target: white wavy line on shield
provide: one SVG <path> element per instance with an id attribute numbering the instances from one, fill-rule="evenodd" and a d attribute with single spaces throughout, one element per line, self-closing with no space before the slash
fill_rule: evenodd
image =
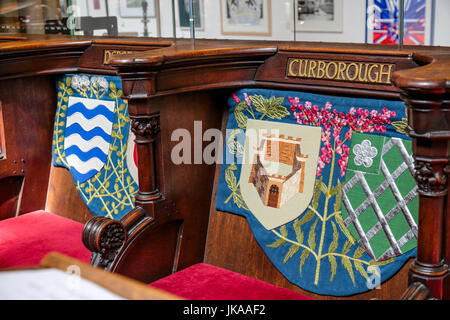
<path id="1" fill-rule="evenodd" d="M 114 112 L 115 103 L 114 101 L 98 100 L 94 99 L 90 99 L 74 97 L 70 97 L 69 100 L 69 107 L 78 102 L 81 102 L 87 109 L 92 110 L 99 106 L 101 104 L 107 107 L 110 111 Z"/>
<path id="2" fill-rule="evenodd" d="M 89 131 L 97 127 L 101 128 L 105 133 L 110 134 L 112 130 L 112 122 L 105 117 L 104 115 L 100 114 L 91 119 L 85 118 L 83 114 L 79 112 L 77 112 L 67 118 L 66 128 L 75 123 L 78 123 L 85 131 Z"/>
<path id="3" fill-rule="evenodd" d="M 77 157 L 76 154 L 72 154 L 66 157 L 66 158 L 69 165 L 77 170 L 78 172 L 82 174 L 86 174 L 87 173 L 93 169 L 100 170 L 103 166 L 104 164 L 105 163 L 96 157 L 90 159 L 85 162 L 84 162 Z"/>
<path id="4" fill-rule="evenodd" d="M 92 139 L 88 140 L 84 140 L 79 134 L 75 133 L 67 137 L 65 137 L 64 145 L 64 149 L 68 149 L 70 147 L 74 145 L 78 146 L 83 152 L 87 152 L 92 149 L 96 147 L 97 147 L 102 150 L 105 154 L 108 154 L 109 150 L 109 143 L 106 143 L 104 139 L 102 137 L 98 136 L 94 136 Z"/>

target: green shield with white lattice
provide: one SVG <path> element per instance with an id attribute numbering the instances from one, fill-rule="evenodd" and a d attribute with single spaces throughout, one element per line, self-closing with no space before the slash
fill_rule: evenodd
<path id="1" fill-rule="evenodd" d="M 393 137 L 386 137 L 375 135 L 355 133 L 352 137 L 346 177 L 343 189 L 343 196 L 341 210 L 345 225 L 360 245 L 364 247 L 369 254 L 377 260 L 381 260 L 396 256 L 416 247 L 417 243 L 418 201 L 416 182 L 413 177 L 414 169 L 411 147 L 411 141 Z"/>

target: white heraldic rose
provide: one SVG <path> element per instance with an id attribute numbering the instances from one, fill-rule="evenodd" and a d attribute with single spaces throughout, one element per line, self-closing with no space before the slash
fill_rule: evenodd
<path id="1" fill-rule="evenodd" d="M 378 152 L 376 148 L 371 145 L 371 141 L 366 139 L 361 142 L 361 144 L 356 144 L 353 149 L 353 153 L 355 154 L 354 161 L 354 163 L 358 166 L 364 165 L 364 167 L 368 168 L 372 166 L 373 162 L 373 158 L 377 156 Z"/>

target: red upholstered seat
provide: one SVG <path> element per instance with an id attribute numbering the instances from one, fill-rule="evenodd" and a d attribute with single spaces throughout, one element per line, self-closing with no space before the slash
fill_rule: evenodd
<path id="1" fill-rule="evenodd" d="M 164 290 L 190 300 L 313 300 L 308 297 L 287 289 L 276 286 L 257 279 L 253 278 L 218 267 L 204 263 L 199 263 L 156 281 L 149 284 L 150 286 Z"/>
<path id="2" fill-rule="evenodd" d="M 45 255 L 52 251 L 56 251 L 85 262 L 89 263 L 91 252 L 86 248 L 82 242 L 82 232 L 84 225 L 75 221 L 43 211 L 36 211 L 0 221 L 0 268 L 37 265 Z"/>

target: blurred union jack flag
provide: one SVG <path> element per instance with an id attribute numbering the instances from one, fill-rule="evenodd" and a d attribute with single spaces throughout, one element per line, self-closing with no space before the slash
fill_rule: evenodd
<path id="1" fill-rule="evenodd" d="M 368 8 L 370 17 L 371 19 L 373 16 L 372 27 L 372 43 L 381 44 L 399 44 L 399 39 L 400 11 L 399 13 L 400 4 L 400 0 L 373 0 L 373 4 Z M 404 44 L 411 45 L 421 45 L 425 44 L 426 0 L 404 0 Z"/>

